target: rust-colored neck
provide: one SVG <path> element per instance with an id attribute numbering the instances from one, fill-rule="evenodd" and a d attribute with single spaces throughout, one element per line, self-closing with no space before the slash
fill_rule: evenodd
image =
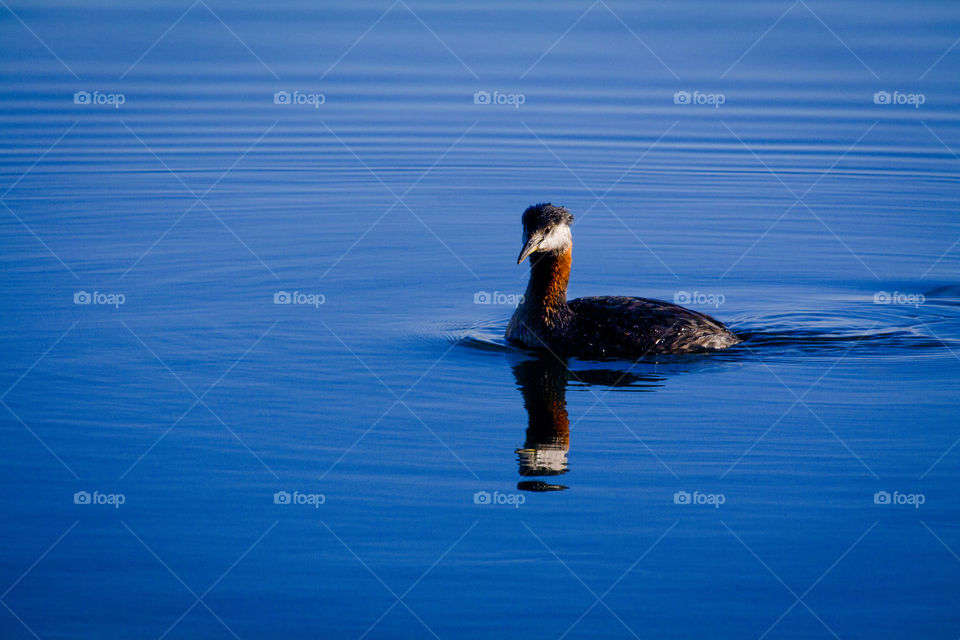
<path id="1" fill-rule="evenodd" d="M 523 303 L 548 312 L 552 310 L 566 309 L 566 292 L 569 280 L 572 258 L 572 247 L 558 253 L 537 253 L 531 256 L 531 265 L 530 278 Z"/>

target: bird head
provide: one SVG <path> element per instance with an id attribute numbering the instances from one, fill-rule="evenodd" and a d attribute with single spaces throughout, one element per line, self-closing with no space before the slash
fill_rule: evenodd
<path id="1" fill-rule="evenodd" d="M 569 249 L 572 245 L 572 239 L 570 227 L 574 219 L 572 214 L 565 208 L 546 203 L 530 206 L 524 212 L 522 217 L 523 227 L 523 248 L 518 258 L 518 264 L 532 254 L 537 252 L 552 253 L 561 253 Z"/>

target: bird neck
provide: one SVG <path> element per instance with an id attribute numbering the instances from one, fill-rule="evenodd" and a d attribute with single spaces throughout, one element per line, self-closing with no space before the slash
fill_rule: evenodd
<path id="1" fill-rule="evenodd" d="M 550 252 L 535 254 L 531 258 L 530 278 L 524 298 L 524 305 L 548 313 L 553 310 L 567 310 L 566 293 L 569 280 L 572 258 L 572 247 L 568 247 L 559 252 Z"/>

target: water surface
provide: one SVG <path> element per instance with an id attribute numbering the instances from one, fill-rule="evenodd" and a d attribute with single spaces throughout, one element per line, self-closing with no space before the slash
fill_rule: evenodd
<path id="1" fill-rule="evenodd" d="M 960 355 L 959 84 L 960 14 L 948 3 L 550 3 L 231 3 L 202 0 L 194 3 L 11 2 L 0 8 L 0 237 L 3 536 L 0 572 L 0 633 L 4 638 L 181 637 L 645 637 L 957 637 L 960 535 L 957 372 Z M 617 294 L 675 299 L 724 321 L 748 340 L 725 354 L 622 362 L 558 362 L 506 347 L 501 335 L 527 271 L 516 265 L 522 209 L 540 200 L 565 205 L 577 216 L 571 296 Z"/>

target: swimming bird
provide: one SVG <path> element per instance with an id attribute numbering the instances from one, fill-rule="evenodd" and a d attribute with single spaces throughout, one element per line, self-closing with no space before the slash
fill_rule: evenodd
<path id="1" fill-rule="evenodd" d="M 659 300 L 636 297 L 616 296 L 585 297 L 567 301 L 566 296 L 572 261 L 572 214 L 565 208 L 546 203 L 529 206 L 523 213 L 523 245 L 517 264 L 530 257 L 530 278 L 522 303 L 518 306 L 507 327 L 505 335 L 508 341 L 533 349 L 547 350 L 559 356 L 588 359 L 631 358 L 655 354 L 675 354 L 721 350 L 738 343 L 740 339 L 721 323 L 707 315 Z"/>

